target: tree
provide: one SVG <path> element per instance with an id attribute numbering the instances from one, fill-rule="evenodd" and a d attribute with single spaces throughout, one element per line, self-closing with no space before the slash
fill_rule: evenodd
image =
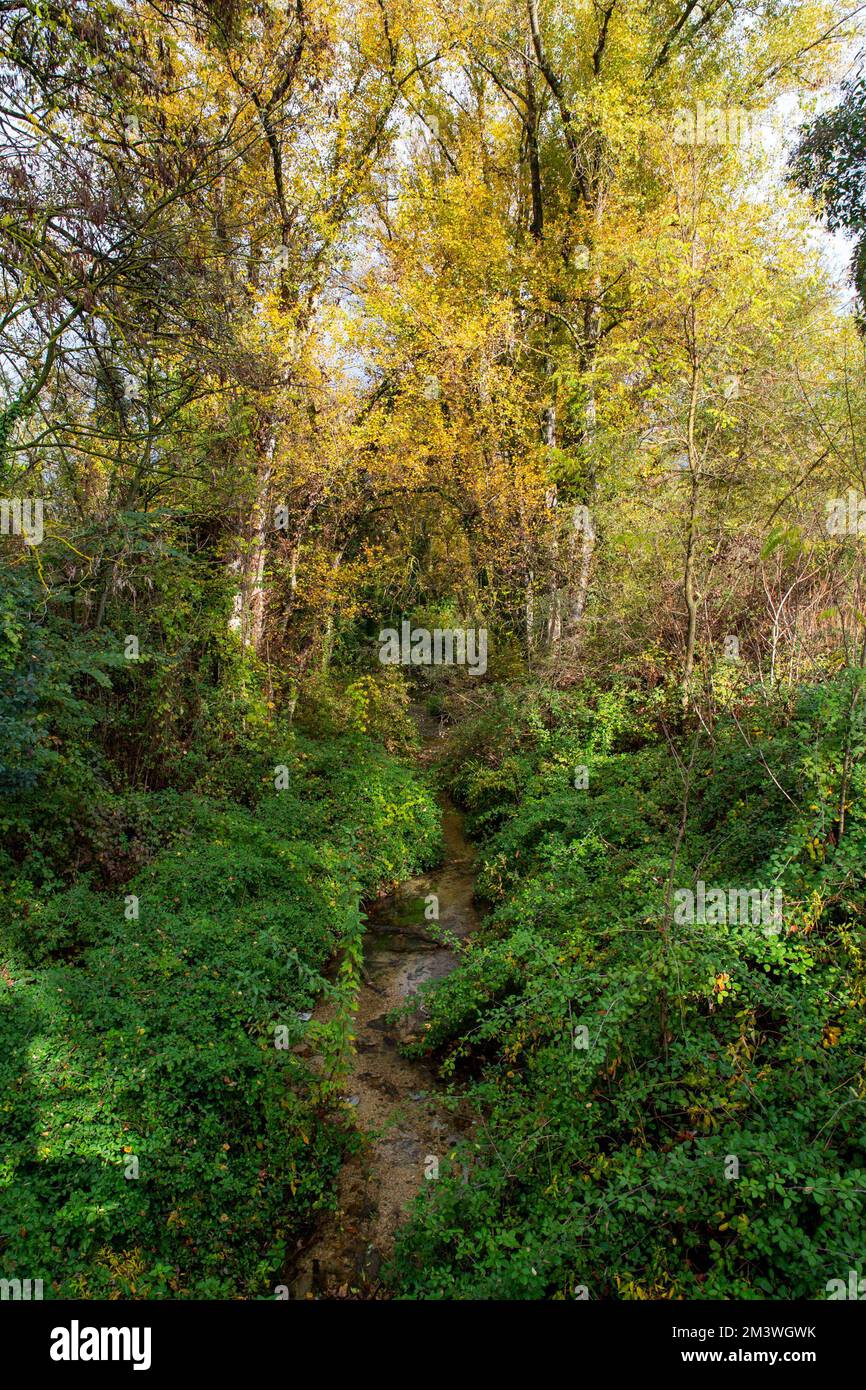
<path id="1" fill-rule="evenodd" d="M 841 100 L 836 107 L 815 117 L 802 134 L 790 162 L 790 177 L 798 187 L 812 195 L 822 207 L 831 231 L 844 230 L 853 238 L 855 245 L 852 275 L 862 307 L 866 299 L 866 77 L 857 76 L 843 85 Z"/>

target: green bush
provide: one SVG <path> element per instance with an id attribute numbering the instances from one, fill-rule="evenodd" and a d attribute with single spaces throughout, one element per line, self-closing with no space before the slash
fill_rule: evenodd
<path id="1" fill-rule="evenodd" d="M 263 1297 L 274 1291 L 290 1245 L 319 1208 L 333 1201 L 334 1179 L 353 1134 L 329 1119 L 326 1079 L 295 1050 L 312 1037 L 327 1057 L 329 1041 L 303 1020 L 328 985 L 323 972 L 335 952 L 360 938 L 362 897 L 428 864 L 439 850 L 438 811 L 424 786 L 372 744 L 360 738 L 321 746 L 297 739 L 272 761 L 269 778 L 254 790 L 255 809 L 177 796 L 174 839 L 118 893 L 99 892 L 83 879 L 54 894 L 37 893 L 24 877 L 8 883 L 3 902 L 1 1102 L 4 1120 L 0 1191 L 0 1264 L 4 1277 L 42 1278 L 54 1297 Z M 289 768 L 289 787 L 274 791 L 273 764 Z M 284 1027 L 286 1047 L 275 1048 L 276 1027 Z"/>
<path id="2" fill-rule="evenodd" d="M 428 1298 L 670 1298 L 823 1298 L 829 1280 L 862 1268 L 864 1247 L 866 992 L 866 774 L 857 675 L 847 673 L 827 688 L 805 691 L 792 715 L 750 693 L 737 721 L 721 719 L 711 732 L 685 727 L 670 743 L 632 691 L 594 694 L 509 698 L 509 734 L 496 745 L 487 732 L 505 723 L 502 706 L 462 733 L 462 748 L 452 785 L 486 830 L 479 883 L 494 910 L 452 974 L 429 993 L 425 1051 L 436 1053 L 445 1074 L 464 1080 L 484 1123 L 421 1197 L 399 1244 L 390 1277 L 399 1295 Z M 690 782 L 690 810 L 671 885 L 781 886 L 786 906 L 779 935 L 751 925 L 676 924 L 670 909 L 671 853 L 681 821 L 685 777 Z M 573 766 L 588 767 L 588 788 L 575 790 Z"/>

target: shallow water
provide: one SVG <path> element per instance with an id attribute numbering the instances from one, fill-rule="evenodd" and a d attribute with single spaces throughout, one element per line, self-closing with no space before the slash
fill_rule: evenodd
<path id="1" fill-rule="evenodd" d="M 462 939 L 475 929 L 478 919 L 473 903 L 473 851 L 464 834 L 462 814 L 445 797 L 441 799 L 445 857 L 441 867 L 404 883 L 370 909 L 365 940 L 365 961 L 355 1026 L 356 1048 L 345 1094 L 365 1140 L 360 1151 L 344 1165 L 339 1184 L 338 1211 L 326 1217 L 313 1238 L 297 1256 L 289 1286 L 292 1297 L 376 1297 L 381 1265 L 390 1254 L 396 1229 L 425 1182 L 425 1162 L 429 1156 L 441 1158 L 465 1130 L 465 1121 L 440 1104 L 441 1085 L 429 1063 L 400 1056 L 399 1044 L 424 1030 L 423 1010 L 418 1010 L 395 1026 L 386 1022 L 388 1014 L 409 999 L 423 983 L 442 977 L 457 967 L 456 953 L 431 934 L 431 929 Z M 439 922 L 427 922 L 423 911 L 428 894 L 438 895 Z"/>

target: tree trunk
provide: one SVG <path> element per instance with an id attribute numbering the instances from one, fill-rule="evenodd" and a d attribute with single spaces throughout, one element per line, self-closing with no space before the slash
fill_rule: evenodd
<path id="1" fill-rule="evenodd" d="M 695 555 L 698 496 L 699 463 L 695 438 L 695 424 L 698 394 L 698 369 L 693 364 L 690 393 L 687 438 L 690 479 L 690 493 L 683 589 L 687 612 L 686 646 L 682 678 L 683 692 L 683 703 L 687 708 L 689 701 L 689 687 L 694 668 L 696 651 L 698 606 L 695 579 Z"/>
<path id="2" fill-rule="evenodd" d="M 249 515 L 243 542 L 243 549 L 238 566 L 240 577 L 239 589 L 235 601 L 235 613 L 231 626 L 239 631 L 243 652 L 255 655 L 259 653 L 264 632 L 265 610 L 265 596 L 264 579 L 268 545 L 268 531 L 270 522 L 271 484 L 276 438 L 270 435 L 257 467 L 256 493 Z"/>

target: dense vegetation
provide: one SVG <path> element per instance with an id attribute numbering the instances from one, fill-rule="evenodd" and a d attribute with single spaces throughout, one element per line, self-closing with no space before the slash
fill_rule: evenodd
<path id="1" fill-rule="evenodd" d="M 363 923 L 359 903 L 437 855 L 438 817 L 429 792 L 360 731 L 313 741 L 287 730 L 277 744 L 271 726 L 267 742 L 241 731 L 196 790 L 116 791 L 88 774 L 81 789 L 45 754 L 45 769 L 4 820 L 12 844 L 29 845 L 26 856 L 4 855 L 0 872 L 4 950 L 0 1079 L 4 1140 L 0 1239 L 8 1277 L 40 1278 L 59 1297 L 272 1296 L 293 1241 L 320 1207 L 333 1203 L 335 1173 L 353 1136 L 339 1116 L 341 1056 L 351 1044 L 351 1008 Z M 61 756 L 74 770 L 99 762 L 98 744 L 66 736 Z M 334 1017 L 328 1025 L 310 1024 L 310 1011 L 324 990 L 335 999 Z M 303 1043 L 325 1060 L 316 1071 L 298 1052 Z M 329 982 L 324 972 L 338 950 L 344 965 Z M 288 785 L 274 787 L 274 751 Z M 197 766 L 204 750 L 191 747 L 188 760 Z"/>
<path id="2" fill-rule="evenodd" d="M 866 1235 L 862 1197 L 866 1143 L 861 1112 L 866 1035 L 863 944 L 866 847 L 863 766 L 853 763 L 850 818 L 842 844 L 831 844 L 846 748 L 851 679 L 840 678 L 776 703 L 743 696 L 747 731 L 726 715 L 676 748 L 658 734 L 665 709 L 634 690 L 501 702 L 461 733 L 450 781 L 484 839 L 481 889 L 494 905 L 482 935 L 469 943 L 459 969 L 432 995 L 428 1044 L 440 1049 L 448 1072 L 471 1070 L 473 1103 L 486 1118 L 483 1141 L 456 1154 L 452 1175 L 431 1188 L 403 1242 L 397 1266 L 399 1288 L 421 1297 L 590 1298 L 823 1298 L 830 1269 L 857 1268 Z M 670 915 L 670 876 L 676 884 L 781 884 L 786 902 L 784 929 L 777 934 L 748 923 L 675 925 Z M 670 859 L 669 827 L 680 822 L 685 797 L 691 810 L 675 864 Z M 588 787 L 574 789 L 574 766 L 588 768 Z M 863 757 L 862 727 L 854 757 Z"/>
<path id="3" fill-rule="evenodd" d="M 431 0 L 5 0 L 0 23 L 0 1279 L 43 1279 L 47 1296 L 265 1298 L 282 1286 L 297 1247 L 336 1203 L 341 1166 L 364 1140 L 343 1098 L 371 900 L 442 857 L 438 792 L 452 796 L 479 847 L 480 932 L 456 947 L 457 969 L 425 994 L 426 1030 L 411 1044 L 480 1123 L 415 1203 L 387 1267 L 387 1294 L 409 1298 L 818 1298 L 852 1270 L 865 1277 L 866 745 L 866 397 L 862 28 L 842 0 Z M 433 769 L 420 756 L 413 702 L 448 733 Z M 383 659 L 387 631 L 413 648 L 404 662 Z M 438 665 L 433 640 L 445 630 L 452 656 Z M 763 893 L 773 914 L 748 915 Z"/>

